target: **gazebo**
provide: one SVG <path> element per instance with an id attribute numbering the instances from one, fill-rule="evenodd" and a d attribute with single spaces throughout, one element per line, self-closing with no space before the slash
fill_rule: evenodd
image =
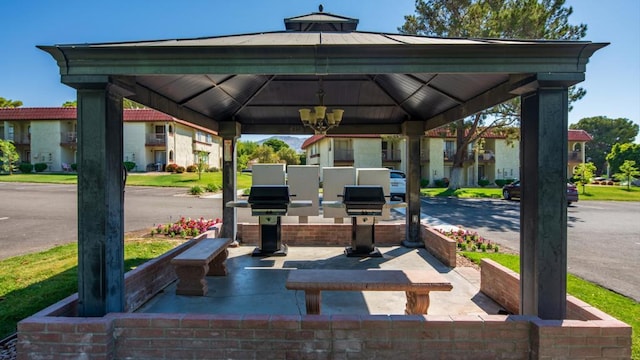
<path id="1" fill-rule="evenodd" d="M 408 159 L 407 186 L 406 244 L 420 243 L 420 138 L 428 131 L 518 96 L 521 100 L 521 177 L 522 181 L 520 315 L 561 323 L 566 318 L 567 232 L 566 190 L 567 169 L 568 88 L 584 80 L 587 62 L 594 52 L 608 44 L 583 41 L 511 40 L 495 39 L 453 39 L 356 31 L 358 20 L 319 11 L 285 20 L 285 31 L 187 39 L 108 43 L 37 46 L 58 61 L 62 83 L 77 89 L 78 111 L 78 210 L 79 286 L 77 315 L 87 319 L 125 311 L 123 260 L 124 218 L 122 152 L 122 101 L 123 97 L 215 131 L 223 138 L 223 203 L 236 200 L 236 142 L 241 134 L 312 134 L 302 123 L 298 109 L 318 105 L 317 91 L 322 90 L 326 107 L 345 109 L 341 123 L 328 132 L 334 134 L 399 134 L 406 138 Z M 222 237 L 234 237 L 237 219 L 235 208 L 224 208 Z"/>

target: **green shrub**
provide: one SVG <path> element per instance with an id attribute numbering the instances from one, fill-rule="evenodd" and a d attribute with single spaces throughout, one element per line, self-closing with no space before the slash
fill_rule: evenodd
<path id="1" fill-rule="evenodd" d="M 188 165 L 186 168 L 186 172 L 193 173 L 198 171 L 198 169 L 197 165 Z"/>
<path id="2" fill-rule="evenodd" d="M 179 174 L 180 174 L 185 172 L 185 167 L 181 166 L 177 166 L 176 170 L 174 171 Z"/>
<path id="3" fill-rule="evenodd" d="M 199 195 L 203 193 L 203 191 L 201 187 L 197 185 L 191 187 L 189 191 L 190 194 L 193 195 Z"/>
<path id="4" fill-rule="evenodd" d="M 211 167 L 206 171 L 211 172 L 219 172 L 220 170 L 219 168 L 215 167 Z"/>
<path id="5" fill-rule="evenodd" d="M 515 179 L 497 179 L 496 178 L 495 183 L 498 187 L 502 187 L 508 184 L 514 183 Z"/>
<path id="6" fill-rule="evenodd" d="M 438 179 L 434 180 L 435 187 L 444 188 L 442 187 L 447 187 L 449 186 L 449 182 L 448 178 L 441 178 L 443 179 Z"/>
<path id="7" fill-rule="evenodd" d="M 423 188 L 427 188 L 429 184 L 429 179 L 422 178 L 420 181 L 420 187 Z"/>
<path id="8" fill-rule="evenodd" d="M 72 170 L 75 171 L 77 171 L 77 167 L 78 169 L 77 163 L 73 163 L 70 165 Z"/>
<path id="9" fill-rule="evenodd" d="M 132 171 L 136 166 L 136 163 L 134 162 L 129 161 L 125 161 L 123 164 L 125 168 L 127 171 L 128 172 Z"/>
<path id="10" fill-rule="evenodd" d="M 208 192 L 215 192 L 219 190 L 219 187 L 216 185 L 212 183 L 208 183 L 210 184 L 207 184 L 205 190 Z"/>
<path id="11" fill-rule="evenodd" d="M 174 163 L 166 165 L 165 171 L 169 172 L 173 173 L 177 171 L 178 165 Z"/>
<path id="12" fill-rule="evenodd" d="M 485 187 L 489 185 L 490 183 L 490 181 L 486 179 L 481 179 L 478 181 L 478 185 L 481 187 Z"/>
<path id="13" fill-rule="evenodd" d="M 37 163 L 33 165 L 36 172 L 42 172 L 47 169 L 47 164 L 45 163 Z"/>
<path id="14" fill-rule="evenodd" d="M 18 167 L 21 172 L 26 174 L 32 172 L 34 167 L 31 163 L 27 162 L 22 162 L 24 163 L 20 163 L 20 164 Z"/>

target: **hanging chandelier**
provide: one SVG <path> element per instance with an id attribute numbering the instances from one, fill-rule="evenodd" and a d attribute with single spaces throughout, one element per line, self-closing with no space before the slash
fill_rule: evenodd
<path id="1" fill-rule="evenodd" d="M 322 87 L 322 79 L 319 80 L 319 89 L 317 93 L 319 100 L 319 106 L 315 106 L 313 110 L 307 108 L 299 109 L 300 118 L 303 125 L 312 129 L 316 135 L 326 135 L 326 132 L 330 129 L 338 126 L 342 119 L 344 111 L 343 109 L 335 109 L 331 112 L 327 112 L 327 108 L 324 104 L 324 97 L 325 93 Z"/>

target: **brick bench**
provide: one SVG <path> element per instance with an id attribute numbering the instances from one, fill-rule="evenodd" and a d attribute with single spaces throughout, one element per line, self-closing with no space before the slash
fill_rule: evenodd
<path id="1" fill-rule="evenodd" d="M 429 291 L 451 291 L 452 285 L 438 273 L 420 270 L 330 270 L 300 269 L 290 271 L 285 287 L 290 290 L 305 290 L 306 314 L 320 314 L 321 291 L 405 291 L 407 300 L 405 314 L 426 314 L 429 306 Z"/>
<path id="2" fill-rule="evenodd" d="M 193 246 L 175 257 L 171 261 L 179 280 L 177 285 L 176 294 L 185 295 L 198 295 L 203 296 L 207 294 L 208 290 L 207 282 L 205 276 L 225 276 L 227 273 L 225 262 L 228 256 L 228 252 L 227 248 L 233 240 L 229 238 L 206 238 L 201 240 Z"/>

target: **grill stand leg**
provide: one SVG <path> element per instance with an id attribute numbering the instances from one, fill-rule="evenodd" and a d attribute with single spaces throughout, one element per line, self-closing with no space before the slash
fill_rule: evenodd
<path id="1" fill-rule="evenodd" d="M 375 244 L 374 231 L 375 217 L 371 216 L 362 216 L 358 217 L 352 217 L 352 246 L 345 249 L 345 253 L 347 257 L 382 257 L 382 255 L 378 249 L 373 245 Z"/>
<path id="2" fill-rule="evenodd" d="M 280 216 L 270 215 L 266 215 L 264 216 L 259 216 L 259 233 L 261 245 L 255 248 L 251 256 L 286 256 L 288 251 L 288 246 L 281 243 L 281 221 Z"/>

